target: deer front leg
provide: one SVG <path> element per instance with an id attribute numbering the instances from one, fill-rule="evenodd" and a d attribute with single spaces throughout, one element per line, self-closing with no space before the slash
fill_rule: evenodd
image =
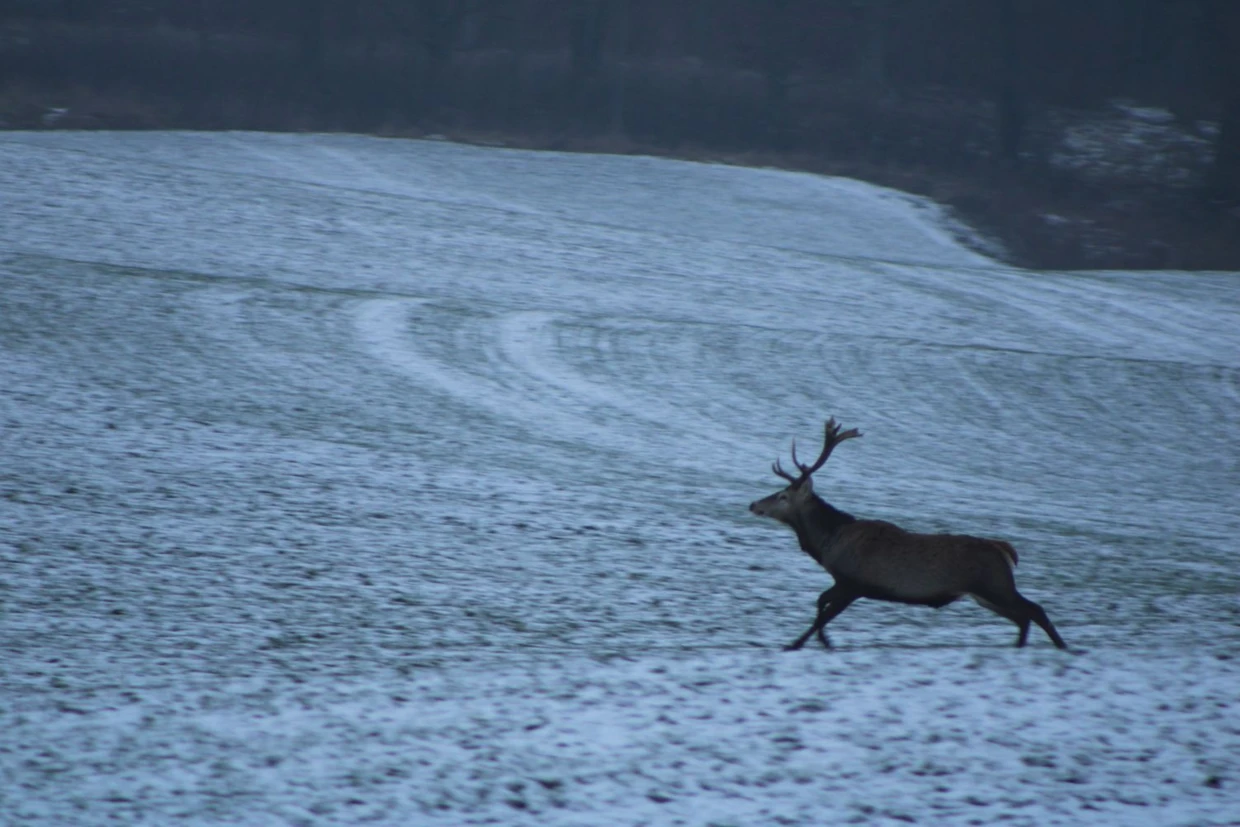
<path id="1" fill-rule="evenodd" d="M 839 593 L 838 586 L 834 585 L 822 593 L 817 600 L 817 611 L 815 624 L 817 624 L 817 618 L 823 615 L 831 601 L 837 597 Z M 825 629 L 825 624 L 818 625 L 817 635 L 824 647 L 828 649 L 833 648 Z"/>
<path id="2" fill-rule="evenodd" d="M 801 648 L 816 631 L 826 647 L 832 648 L 823 629 L 818 623 L 818 619 L 822 616 L 830 602 L 838 592 L 838 585 L 834 585 L 821 593 L 817 600 L 817 608 L 814 622 L 807 631 L 793 642 L 785 647 L 786 652 Z"/>
<path id="3" fill-rule="evenodd" d="M 818 611 L 815 621 L 807 631 L 790 644 L 785 647 L 786 652 L 802 648 L 810 637 L 817 634 L 826 648 L 832 648 L 824 628 L 827 623 L 847 608 L 858 597 L 847 593 L 837 583 L 821 594 L 818 599 Z"/>

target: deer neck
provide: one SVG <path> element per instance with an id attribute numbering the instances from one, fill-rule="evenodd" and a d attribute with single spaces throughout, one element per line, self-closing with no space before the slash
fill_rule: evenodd
<path id="1" fill-rule="evenodd" d="M 827 553 L 839 530 L 848 524 L 857 521 L 852 515 L 835 508 L 821 498 L 814 494 L 797 513 L 795 519 L 789 523 L 795 532 L 801 548 L 816 561 L 825 566 Z"/>

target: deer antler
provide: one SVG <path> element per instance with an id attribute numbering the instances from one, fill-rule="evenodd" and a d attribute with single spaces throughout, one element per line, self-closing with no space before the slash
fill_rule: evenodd
<path id="1" fill-rule="evenodd" d="M 799 461 L 796 454 L 795 439 L 792 444 L 792 460 L 800 472 L 800 476 L 795 478 L 783 469 L 777 460 L 772 467 L 774 472 L 778 475 L 794 483 L 805 480 L 822 467 L 829 457 L 834 448 L 840 443 L 846 440 L 863 436 L 855 427 L 841 433 L 841 426 L 832 417 L 825 423 L 824 446 L 820 455 L 815 462 L 807 466 Z"/>
<path id="2" fill-rule="evenodd" d="M 772 464 L 772 469 L 775 474 L 787 480 L 792 483 L 796 483 L 799 479 L 793 476 L 789 473 L 782 469 L 780 462 L 777 460 Z"/>
<path id="3" fill-rule="evenodd" d="M 840 443 L 848 439 L 860 437 L 861 433 L 855 428 L 841 433 L 841 426 L 832 417 L 825 423 L 824 446 L 819 458 L 811 466 L 807 467 L 797 462 L 794 454 L 794 460 L 804 476 L 808 477 L 820 468 L 827 460 L 834 448 Z"/>

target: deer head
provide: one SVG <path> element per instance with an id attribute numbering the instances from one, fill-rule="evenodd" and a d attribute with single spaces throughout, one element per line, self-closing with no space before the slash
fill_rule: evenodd
<path id="1" fill-rule="evenodd" d="M 798 460 L 794 440 L 792 446 L 792 461 L 800 473 L 796 476 L 784 470 L 778 460 L 771 466 L 774 473 L 788 481 L 788 485 L 783 489 L 750 505 L 751 512 L 789 523 L 805 502 L 813 497 L 812 474 L 823 466 L 836 446 L 845 440 L 862 436 L 856 428 L 841 432 L 841 426 L 831 417 L 825 424 L 824 446 L 818 458 L 810 465 L 803 464 Z"/>

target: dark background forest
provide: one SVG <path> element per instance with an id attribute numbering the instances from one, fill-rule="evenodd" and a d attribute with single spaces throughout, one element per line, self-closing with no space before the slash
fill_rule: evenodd
<path id="1" fill-rule="evenodd" d="M 545 149 L 644 153 L 848 175 L 928 195 L 950 206 L 1001 244 L 1008 260 L 1036 267 L 1170 267 L 1240 269 L 1240 0 L 0 0 L 0 129 L 160 128 L 343 131 L 430 137 Z"/>

